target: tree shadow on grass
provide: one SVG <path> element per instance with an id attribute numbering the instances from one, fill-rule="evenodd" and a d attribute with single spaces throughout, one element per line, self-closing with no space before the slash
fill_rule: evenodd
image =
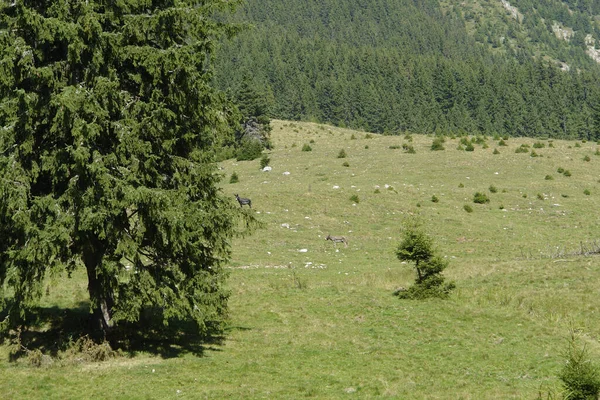
<path id="1" fill-rule="evenodd" d="M 29 314 L 22 327 L 12 331 L 8 338 L 13 350 L 10 356 L 12 362 L 34 351 L 39 351 L 43 354 L 55 358 L 68 351 L 81 347 L 79 340 L 85 338 L 98 344 L 108 342 L 111 348 L 121 354 L 132 357 L 142 353 L 151 354 L 165 358 L 173 358 L 188 354 L 203 356 L 208 351 L 221 351 L 220 347 L 231 330 L 247 328 L 235 327 L 221 329 L 209 326 L 205 334 L 199 334 L 195 324 L 190 321 L 176 321 L 167 327 L 163 326 L 159 313 L 148 312 L 138 323 L 123 323 L 116 327 L 106 336 L 93 325 L 88 302 L 81 302 L 75 308 L 43 307 L 34 308 Z"/>

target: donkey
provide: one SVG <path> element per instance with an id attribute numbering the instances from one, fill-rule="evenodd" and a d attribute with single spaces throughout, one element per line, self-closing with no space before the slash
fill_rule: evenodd
<path id="1" fill-rule="evenodd" d="M 235 196 L 241 207 L 244 205 L 248 205 L 250 209 L 251 207 L 252 209 L 251 204 L 251 200 L 248 198 L 242 198 L 237 194 L 235 194 Z"/>
<path id="2" fill-rule="evenodd" d="M 334 236 L 328 235 L 326 238 L 326 240 L 331 240 L 334 244 L 335 247 L 337 247 L 337 243 L 344 243 L 345 247 L 348 247 L 348 242 L 346 238 L 342 236 Z"/>

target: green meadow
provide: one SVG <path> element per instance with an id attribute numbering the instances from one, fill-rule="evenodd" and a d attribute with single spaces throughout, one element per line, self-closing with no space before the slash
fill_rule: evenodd
<path id="1" fill-rule="evenodd" d="M 222 190 L 235 203 L 234 193 L 252 199 L 252 209 L 243 207 L 264 224 L 250 236 L 233 240 L 229 269 L 230 325 L 222 339 L 193 348 L 183 346 L 169 353 L 141 349 L 99 362 L 57 357 L 35 367 L 26 357 L 9 362 L 9 345 L 0 346 L 0 397 L 8 399 L 95 399 L 358 398 L 442 399 L 532 399 L 560 393 L 559 371 L 564 367 L 569 335 L 573 332 L 595 361 L 600 359 L 599 333 L 600 268 L 596 254 L 600 246 L 600 146 L 595 142 L 510 138 L 474 137 L 445 137 L 444 150 L 431 151 L 433 136 L 415 134 L 385 136 L 309 123 L 273 121 L 273 149 L 268 152 L 270 172 L 260 170 L 260 160 L 221 162 Z M 410 287 L 415 278 L 413 266 L 400 262 L 394 254 L 404 225 L 417 218 L 434 242 L 438 252 L 450 262 L 443 276 L 457 284 L 449 299 L 400 300 L 391 294 L 399 287 Z M 85 307 L 87 285 L 83 271 L 72 278 L 49 276 L 42 305 L 64 309 Z M 346 236 L 349 246 L 324 240 L 328 234 Z M 475 193 L 485 194 L 490 202 L 474 203 Z M 240 182 L 229 183 L 234 172 Z"/>

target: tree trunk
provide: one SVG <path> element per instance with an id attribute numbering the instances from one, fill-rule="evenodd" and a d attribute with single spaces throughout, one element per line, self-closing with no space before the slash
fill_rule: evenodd
<path id="1" fill-rule="evenodd" d="M 91 246 L 83 252 L 84 263 L 86 267 L 88 278 L 88 289 L 91 302 L 93 307 L 92 322 L 93 327 L 102 331 L 105 335 L 110 332 L 111 328 L 113 327 L 112 316 L 114 301 L 110 285 L 110 282 L 106 282 L 99 268 L 101 264 L 103 256 L 103 252 Z"/>
<path id="2" fill-rule="evenodd" d="M 419 262 L 417 259 L 416 264 L 416 269 L 418 277 L 417 282 L 417 283 L 421 283 L 423 278 L 422 279 L 422 274 L 420 269 L 419 266 Z"/>

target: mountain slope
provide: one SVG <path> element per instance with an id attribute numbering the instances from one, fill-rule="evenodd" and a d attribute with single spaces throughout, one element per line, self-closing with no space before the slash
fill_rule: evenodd
<path id="1" fill-rule="evenodd" d="M 216 64 L 215 82 L 221 88 L 235 93 L 241 82 L 249 80 L 272 101 L 272 117 L 299 120 L 310 120 L 380 132 L 399 133 L 407 130 L 426 133 L 453 134 L 470 133 L 595 139 L 600 138 L 600 86 L 600 69 L 591 61 L 586 69 L 572 69 L 565 74 L 550 57 L 535 57 L 535 51 L 530 47 L 508 46 L 494 49 L 486 43 L 478 42 L 472 26 L 457 6 L 439 5 L 437 1 L 350 0 L 340 4 L 327 0 L 316 2 L 250 0 L 238 11 L 237 20 L 252 23 L 253 27 L 223 46 Z"/>

